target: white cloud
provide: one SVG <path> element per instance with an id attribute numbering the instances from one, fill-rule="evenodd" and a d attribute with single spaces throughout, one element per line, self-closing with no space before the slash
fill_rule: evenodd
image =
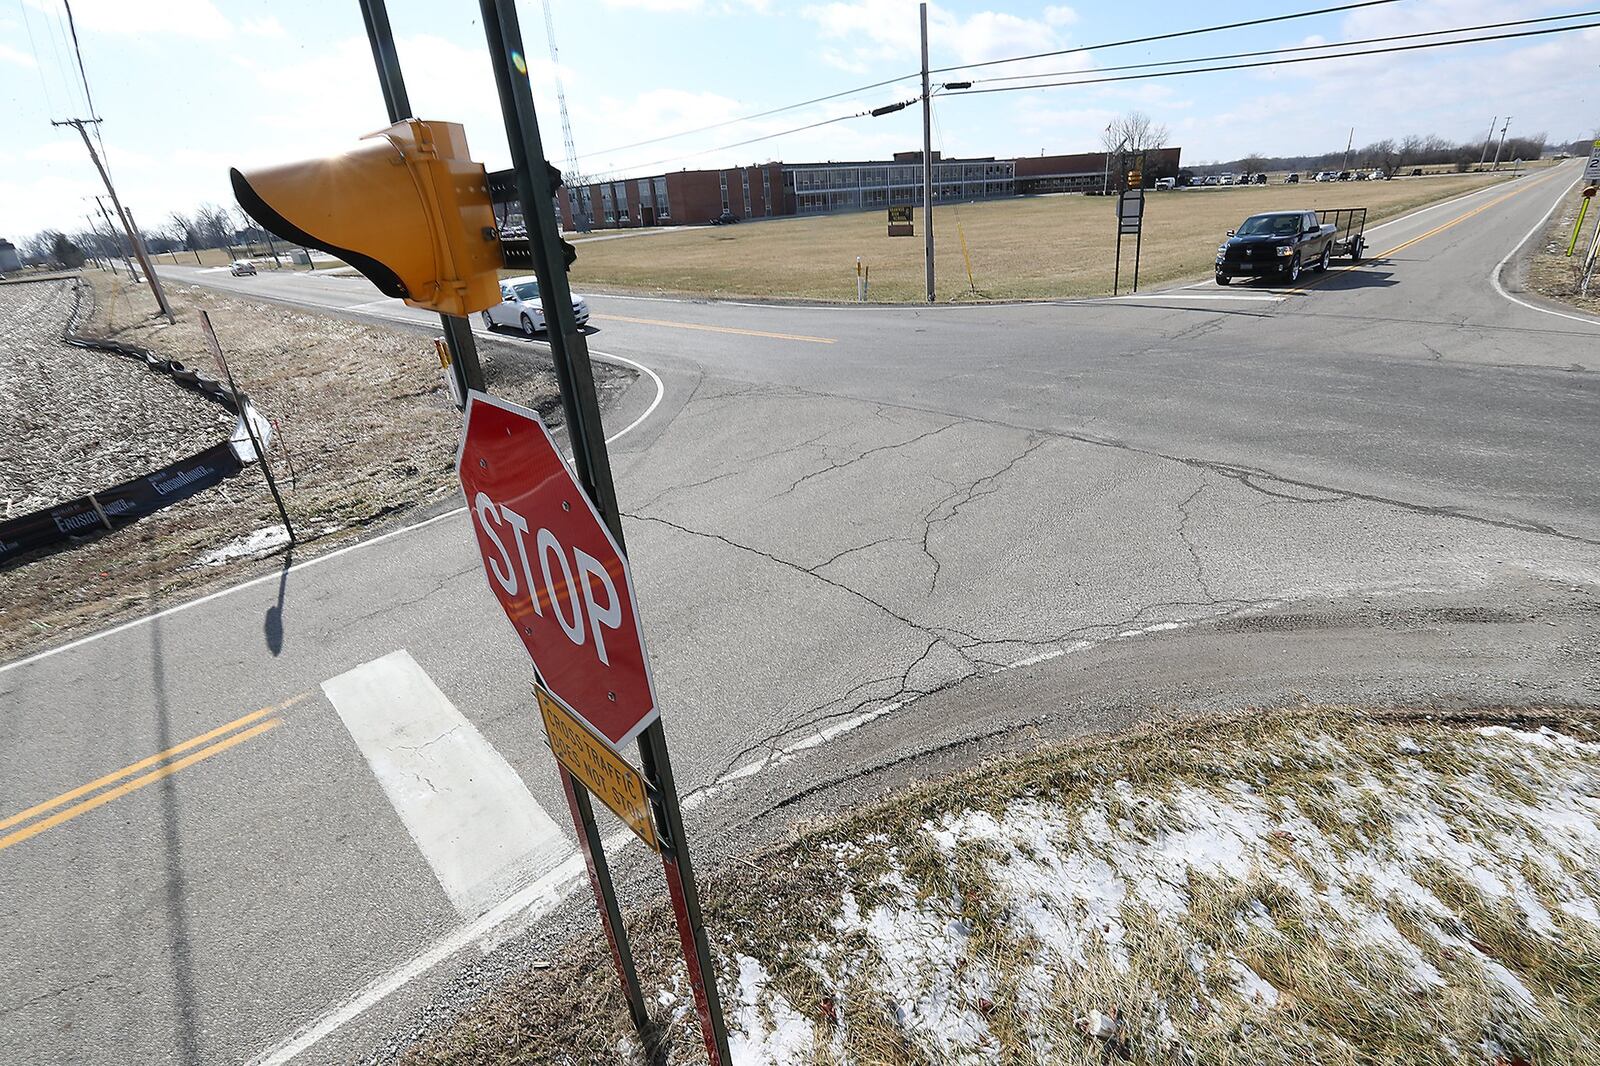
<path id="1" fill-rule="evenodd" d="M 1052 26 L 1063 26 L 1070 25 L 1078 21 L 1079 16 L 1075 10 L 1063 5 L 1054 5 L 1045 7 L 1044 14 L 1045 21 Z"/>
<path id="2" fill-rule="evenodd" d="M 258 18 L 250 18 L 243 21 L 239 28 L 243 36 L 277 39 L 287 38 L 287 31 L 275 16 L 269 14 Z"/>
<path id="3" fill-rule="evenodd" d="M 169 35 L 208 39 L 226 38 L 232 31 L 232 25 L 210 0 L 77 0 L 72 9 L 75 22 L 81 31 L 138 36 Z M 25 0 L 38 10 L 54 15 L 57 10 L 57 0 Z"/>
<path id="4" fill-rule="evenodd" d="M 0 59 L 9 62 L 22 66 L 32 68 L 37 66 L 33 57 L 9 46 L 0 41 Z"/>

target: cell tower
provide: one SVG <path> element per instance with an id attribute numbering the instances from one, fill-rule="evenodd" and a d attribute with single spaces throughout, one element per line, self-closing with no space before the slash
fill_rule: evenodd
<path id="1" fill-rule="evenodd" d="M 548 43 L 563 135 L 566 167 L 564 179 L 573 207 L 573 221 L 579 233 L 591 230 L 588 197 L 579 194 L 585 183 L 578 166 L 578 159 L 562 82 L 559 71 L 560 65 L 554 26 L 551 0 L 544 0 L 543 5 Z"/>

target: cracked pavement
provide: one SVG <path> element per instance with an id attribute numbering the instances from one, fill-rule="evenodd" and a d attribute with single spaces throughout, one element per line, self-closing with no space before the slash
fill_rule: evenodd
<path id="1" fill-rule="evenodd" d="M 646 377 L 605 416 L 612 433 L 651 413 L 612 447 L 635 583 L 680 788 L 699 797 L 688 824 L 702 870 L 917 776 L 962 768 L 986 756 L 1149 719 L 1304 699 L 1390 704 L 1594 702 L 1600 689 L 1600 326 L 1551 318 L 1500 299 L 1487 275 L 1565 186 L 1561 170 L 1524 182 L 1500 209 L 1466 216 L 1494 193 L 1429 210 L 1373 233 L 1371 264 L 1233 313 L 1205 289 L 1103 302 L 936 308 L 810 308 L 661 301 L 630 323 L 634 303 L 596 294 L 594 349 L 643 362 L 665 382 L 659 401 Z M 92 1062 L 249 1060 L 460 931 L 458 918 L 317 685 L 404 647 L 567 831 L 562 795 L 531 699 L 528 659 L 487 590 L 465 516 L 447 514 L 357 550 L 253 585 L 0 674 L 0 775 L 23 807 L 250 711 L 310 692 L 273 733 L 4 853 L 0 891 L 22 936 L 0 976 L 0 1060 Z M 422 969 L 370 1010 L 353 1012 L 298 1062 L 380 1059 L 570 936 L 594 936 L 593 905 L 580 890 L 550 916 L 515 919 Z M 191 282 L 416 325 L 424 355 L 430 315 L 376 307 L 373 288 L 352 279 L 180 273 Z M 626 900 L 655 899 L 661 871 L 635 848 L 613 856 Z M 281 649 L 262 640 L 281 594 Z M 828 337 L 830 346 L 789 343 L 772 334 Z M 1380 252 L 1436 229 L 1391 262 Z"/>

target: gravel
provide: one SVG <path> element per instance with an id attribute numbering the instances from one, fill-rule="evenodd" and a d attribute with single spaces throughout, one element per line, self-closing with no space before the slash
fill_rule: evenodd
<path id="1" fill-rule="evenodd" d="M 225 440 L 234 420 L 230 412 L 138 362 L 115 354 L 70 346 L 61 339 L 74 303 L 72 282 L 56 280 L 0 285 L 0 334 L 9 339 L 9 356 L 0 366 L 0 504 L 0 516 L 16 516 L 113 486 Z"/>

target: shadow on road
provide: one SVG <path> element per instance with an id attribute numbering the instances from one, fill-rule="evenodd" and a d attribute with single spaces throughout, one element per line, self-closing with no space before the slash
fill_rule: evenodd
<path id="1" fill-rule="evenodd" d="M 283 613 L 288 575 L 293 564 L 293 551 L 292 546 L 283 556 L 276 604 L 266 611 L 263 627 L 266 645 L 275 658 L 281 654 L 284 636 L 283 621 Z"/>
<path id="2" fill-rule="evenodd" d="M 171 962 L 175 1032 L 173 1042 L 174 1060 L 188 1066 L 202 1063 L 202 1057 L 198 1042 L 197 999 L 194 981 L 191 936 L 186 907 L 187 883 L 179 822 L 179 799 L 175 775 L 168 774 L 160 779 L 160 814 L 163 832 L 167 937 Z M 150 624 L 152 689 L 155 701 L 158 751 L 166 751 L 174 745 L 166 672 L 162 619 L 157 615 Z M 159 604 L 159 590 L 152 579 L 149 593 L 152 606 Z"/>

